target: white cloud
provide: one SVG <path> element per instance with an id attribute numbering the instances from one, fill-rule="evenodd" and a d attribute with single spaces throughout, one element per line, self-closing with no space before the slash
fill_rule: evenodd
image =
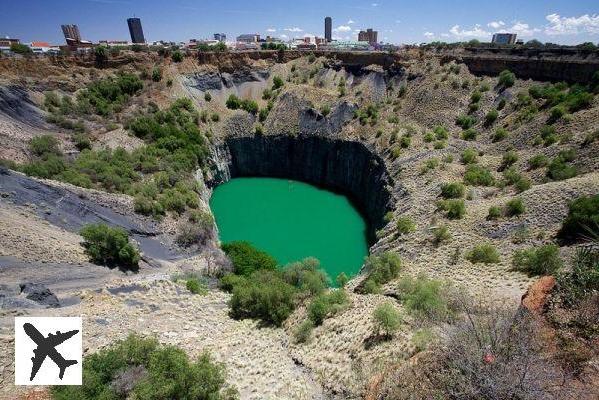
<path id="1" fill-rule="evenodd" d="M 271 32 L 276 32 L 276 29 L 274 28 L 269 28 L 265 30 L 267 31 L 265 32 L 269 32 L 273 33 Z"/>
<path id="2" fill-rule="evenodd" d="M 372 7 L 376 7 L 380 4 L 376 3 L 372 3 L 372 5 L 371 3 Z"/>
<path id="3" fill-rule="evenodd" d="M 524 37 L 528 37 L 533 35 L 535 33 L 540 31 L 540 29 L 536 28 L 531 28 L 528 24 L 521 22 L 515 22 L 513 26 L 507 30 L 511 33 L 515 33 L 520 36 Z"/>
<path id="4" fill-rule="evenodd" d="M 465 30 L 461 29 L 459 25 L 454 25 L 449 31 L 450 34 L 458 38 L 465 38 L 470 37 L 477 38 L 481 38 L 490 36 L 490 33 L 486 31 L 482 28 L 480 24 L 476 24 L 473 28 L 469 30 Z"/>
<path id="5" fill-rule="evenodd" d="M 599 15 L 595 14 L 591 15 L 585 14 L 578 17 L 563 17 L 555 13 L 546 16 L 546 20 L 550 23 L 545 28 L 545 33 L 548 35 L 567 35 L 583 33 L 595 34 L 599 33 Z"/>
<path id="6" fill-rule="evenodd" d="M 348 32 L 352 30 L 352 28 L 350 26 L 346 25 L 342 25 L 332 29 L 336 32 Z"/>
<path id="7" fill-rule="evenodd" d="M 498 29 L 505 25 L 506 24 L 502 21 L 492 21 L 487 24 L 487 26 L 492 28 L 494 29 Z"/>
<path id="8" fill-rule="evenodd" d="M 448 38 L 450 35 L 447 33 L 443 33 L 442 32 L 441 37 Z"/>
<path id="9" fill-rule="evenodd" d="M 349 25 L 350 25 L 355 23 L 356 22 L 351 19 L 349 19 L 347 23 Z"/>
<path id="10" fill-rule="evenodd" d="M 430 32 L 426 32 L 425 31 L 424 36 L 428 38 L 433 38 L 435 36 L 434 33 Z"/>
<path id="11" fill-rule="evenodd" d="M 283 39 L 287 39 L 288 37 L 289 36 L 285 34 L 281 34 L 280 37 Z"/>
<path id="12" fill-rule="evenodd" d="M 293 32 L 303 32 L 303 29 L 302 29 L 298 27 L 293 27 L 291 28 L 287 28 L 283 29 L 286 31 Z"/>

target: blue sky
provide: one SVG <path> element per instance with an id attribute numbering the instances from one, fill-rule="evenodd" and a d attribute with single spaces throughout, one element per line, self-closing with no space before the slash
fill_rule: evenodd
<path id="1" fill-rule="evenodd" d="M 285 1 L 267 0 L 205 0 L 201 1 L 183 0 L 0 0 L 0 35 L 19 38 L 25 42 L 36 40 L 59 44 L 64 41 L 60 29 L 62 23 L 78 23 L 83 38 L 94 41 L 105 39 L 130 39 L 125 18 L 135 15 L 141 18 L 146 39 L 183 41 L 192 38 L 210 38 L 214 32 L 225 32 L 230 40 L 240 33 L 257 33 L 285 38 L 313 35 L 323 36 L 323 18 L 328 15 L 333 18 L 334 36 L 341 39 L 354 38 L 357 30 L 369 27 L 379 31 L 379 40 L 394 43 L 417 43 L 435 40 L 452 41 L 476 39 L 489 40 L 492 33 L 498 31 L 516 32 L 524 40 L 536 39 L 557 43 L 572 44 L 586 41 L 599 42 L 599 1 L 573 0 L 544 1 L 540 0 L 501 0 L 487 1 L 457 0 L 451 1 L 427 0 L 410 1 L 304 0 Z"/>

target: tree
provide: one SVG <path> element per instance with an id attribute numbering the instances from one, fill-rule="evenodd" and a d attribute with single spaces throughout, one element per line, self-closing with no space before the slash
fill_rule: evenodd
<path id="1" fill-rule="evenodd" d="M 124 269 L 137 270 L 140 257 L 138 250 L 129 242 L 127 232 L 120 228 L 114 228 L 102 223 L 85 225 L 81 230 L 80 234 L 84 239 L 83 245 L 92 262 L 111 267 L 119 267 Z"/>
<path id="2" fill-rule="evenodd" d="M 515 74 L 508 70 L 503 70 L 499 75 L 499 85 L 500 85 L 506 88 L 511 87 L 514 85 L 515 81 Z"/>
<path id="3" fill-rule="evenodd" d="M 174 62 L 178 63 L 182 61 L 184 57 L 182 52 L 178 50 L 177 50 L 173 52 L 171 57 Z"/>
<path id="4" fill-rule="evenodd" d="M 26 45 L 19 43 L 12 43 L 10 47 L 10 50 L 15 53 L 24 55 L 27 54 L 32 54 L 32 52 L 31 48 Z"/>
<path id="5" fill-rule="evenodd" d="M 390 336 L 400 328 L 401 322 L 401 318 L 399 313 L 391 303 L 384 303 L 377 306 L 373 313 L 373 316 L 375 327 L 378 333 L 384 332 L 385 336 Z"/>
<path id="6" fill-rule="evenodd" d="M 233 265 L 235 274 L 248 276 L 255 271 L 263 269 L 270 270 L 276 269 L 277 263 L 275 259 L 267 253 L 256 248 L 248 242 L 242 241 L 234 241 L 222 245 L 221 248 L 227 255 L 230 258 Z"/>
<path id="7" fill-rule="evenodd" d="M 284 84 L 284 83 L 281 77 L 277 76 L 274 76 L 272 90 L 275 90 L 281 88 Z"/>
<path id="8" fill-rule="evenodd" d="M 581 197 L 572 201 L 569 205 L 568 215 L 563 222 L 561 227 L 557 235 L 558 238 L 563 240 L 568 243 L 583 240 L 589 238 L 595 238 L 599 237 L 599 194 L 588 197 Z"/>

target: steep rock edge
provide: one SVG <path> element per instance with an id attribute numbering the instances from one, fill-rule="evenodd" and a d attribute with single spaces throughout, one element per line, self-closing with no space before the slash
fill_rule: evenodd
<path id="1" fill-rule="evenodd" d="M 300 135 L 296 136 L 282 135 L 245 135 L 228 137 L 214 150 L 215 158 L 213 177 L 208 182 L 209 187 L 214 187 L 233 178 L 250 176 L 271 177 L 299 180 L 345 194 L 352 200 L 367 220 L 369 240 L 374 241 L 376 231 L 385 225 L 384 218 L 385 214 L 394 208 L 398 198 L 406 193 L 401 189 L 395 193 L 395 183 L 387 170 L 384 160 L 377 154 L 363 143 L 319 136 Z"/>

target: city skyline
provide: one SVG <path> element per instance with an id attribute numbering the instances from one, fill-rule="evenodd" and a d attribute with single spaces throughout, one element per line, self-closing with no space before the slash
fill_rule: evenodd
<path id="1" fill-rule="evenodd" d="M 550 4 L 522 4 L 513 0 L 505 0 L 499 8 L 495 2 L 459 0 L 449 8 L 439 1 L 423 0 L 415 7 L 404 1 L 388 2 L 330 1 L 325 3 L 308 0 L 301 3 L 280 4 L 258 0 L 249 4 L 234 0 L 225 4 L 214 1 L 203 2 L 201 6 L 193 1 L 173 0 L 166 9 L 161 1 L 84 0 L 75 6 L 70 1 L 58 0 L 51 3 L 37 0 L 24 0 L 4 5 L 4 12 L 0 17 L 0 35 L 18 38 L 25 42 L 44 40 L 58 45 L 65 42 L 60 27 L 64 24 L 78 24 L 82 39 L 96 42 L 100 40 L 122 40 L 130 37 L 126 18 L 141 17 L 146 41 L 166 40 L 179 42 L 195 38 L 211 38 L 215 32 L 224 32 L 230 40 L 242 33 L 257 33 L 264 37 L 270 35 L 284 40 L 309 36 L 324 37 L 324 16 L 332 17 L 332 39 L 345 40 L 356 40 L 359 31 L 371 28 L 379 32 L 378 41 L 400 44 L 428 42 L 437 40 L 449 42 L 475 39 L 489 42 L 493 34 L 499 32 L 517 33 L 519 39 L 526 41 L 535 38 L 547 43 L 574 44 L 588 41 L 599 42 L 599 7 L 592 1 L 555 1 Z"/>

